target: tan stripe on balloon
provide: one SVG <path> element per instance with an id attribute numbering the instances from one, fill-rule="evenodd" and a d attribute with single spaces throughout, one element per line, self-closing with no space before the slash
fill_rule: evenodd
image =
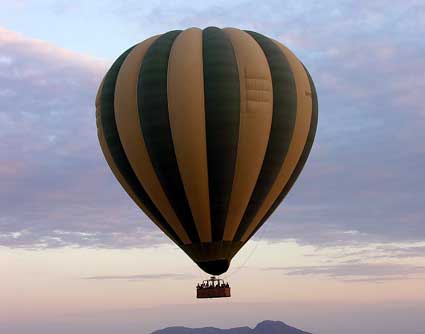
<path id="1" fill-rule="evenodd" d="M 203 68 L 202 43 L 202 30 L 197 28 L 190 28 L 179 34 L 172 46 L 168 63 L 167 88 L 169 117 L 175 153 L 181 178 L 201 242 L 210 242 L 212 238 L 210 215 L 207 156 L 204 99 Z"/>
<path id="2" fill-rule="evenodd" d="M 150 38 L 138 45 L 128 54 L 119 71 L 116 83 L 114 104 L 116 124 L 121 142 L 129 162 L 139 181 L 161 214 L 183 242 L 186 244 L 192 243 L 181 224 L 168 200 L 156 174 L 146 147 L 142 132 L 138 110 L 137 97 L 138 78 L 143 59 L 146 52 L 158 36 L 155 36 Z"/>
<path id="3" fill-rule="evenodd" d="M 293 134 L 288 151 L 280 171 L 270 191 L 264 200 L 260 208 L 242 237 L 241 241 L 246 241 L 247 239 L 255 229 L 280 194 L 293 172 L 299 160 L 305 145 L 310 127 L 312 111 L 312 107 L 311 90 L 306 72 L 300 62 L 290 50 L 278 42 L 274 41 L 277 46 L 281 49 L 288 61 L 294 76 L 296 85 L 297 101 L 297 108 L 295 125 Z"/>
<path id="4" fill-rule="evenodd" d="M 132 190 L 130 186 L 120 172 L 114 161 L 107 144 L 104 135 L 101 119 L 101 104 L 100 100 L 103 87 L 103 80 L 97 93 L 96 100 L 96 120 L 98 136 L 99 142 L 106 161 L 114 175 L 126 192 L 146 215 L 173 241 L 177 242 L 167 231 L 163 229 L 161 225 L 157 220 L 151 213 L 144 205 L 137 196 Z"/>
<path id="5" fill-rule="evenodd" d="M 226 28 L 224 31 L 232 43 L 238 65 L 240 88 L 240 114 L 239 135 L 235 171 L 224 234 L 224 240 L 233 240 L 235 234 L 251 197 L 261 169 L 268 144 L 271 126 L 273 109 L 273 95 L 271 74 L 267 60 L 260 46 L 249 34 L 238 29 Z"/>

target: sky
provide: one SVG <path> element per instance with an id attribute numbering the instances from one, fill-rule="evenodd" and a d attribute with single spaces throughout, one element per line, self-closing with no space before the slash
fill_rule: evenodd
<path id="1" fill-rule="evenodd" d="M 228 327 L 254 325 L 264 319 L 280 320 L 316 334 L 424 334 L 425 328 L 425 111 L 423 104 L 425 85 L 425 3 L 418 1 L 318 1 L 102 1 L 0 1 L 0 233 L 0 334 L 143 334 L 172 325 Z M 232 298 L 224 300 L 196 301 L 193 287 L 206 276 L 139 211 L 114 178 L 101 153 L 96 134 L 94 98 L 102 77 L 115 58 L 130 46 L 155 34 L 194 26 L 204 28 L 210 25 L 254 30 L 281 41 L 299 57 L 310 71 L 317 89 L 319 102 L 319 122 L 314 146 L 302 174 L 284 202 L 259 232 L 235 258 L 226 277 L 232 285 Z"/>

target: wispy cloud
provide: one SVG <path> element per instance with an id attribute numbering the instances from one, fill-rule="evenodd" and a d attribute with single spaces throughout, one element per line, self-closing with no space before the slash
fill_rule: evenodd
<path id="1" fill-rule="evenodd" d="M 282 271 L 285 275 L 292 276 L 319 276 L 341 280 L 347 282 L 377 282 L 375 283 L 394 280 L 417 279 L 425 279 L 425 266 L 420 266 L 408 264 L 380 263 L 341 263 L 332 265 L 308 266 L 278 267 L 272 267 L 266 268 L 263 270 L 272 271 Z"/>
<path id="2" fill-rule="evenodd" d="M 165 273 L 161 274 L 145 274 L 123 275 L 113 275 L 95 276 L 83 277 L 80 279 L 87 280 L 119 280 L 134 281 L 157 280 L 169 279 L 176 280 L 183 280 L 193 278 L 194 276 L 189 274 L 169 273 Z"/>
<path id="3" fill-rule="evenodd" d="M 29 39 L 8 30 L 0 29 L 0 103 L 2 107 L 0 113 L 1 130 L 0 135 L 0 234 L 0 244 L 14 247 L 59 247 L 67 245 L 76 245 L 92 247 L 132 247 L 136 245 L 150 245 L 167 240 L 150 224 L 140 225 L 140 221 L 148 221 L 138 211 L 117 184 L 104 161 L 97 142 L 94 106 L 94 99 L 98 85 L 107 66 L 104 62 L 74 53 L 38 40 Z"/>

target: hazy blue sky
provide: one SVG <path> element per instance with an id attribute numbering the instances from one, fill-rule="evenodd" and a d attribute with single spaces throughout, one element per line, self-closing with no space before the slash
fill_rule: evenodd
<path id="1" fill-rule="evenodd" d="M 425 111 L 423 100 L 425 89 L 425 3 L 418 1 L 223 1 L 0 1 L 0 272 L 3 283 L 0 287 L 3 303 L 0 307 L 0 333 L 9 334 L 53 333 L 58 334 L 139 333 L 174 324 L 219 326 L 252 325 L 265 318 L 284 320 L 319 334 L 391 334 L 422 334 L 425 322 Z M 224 302 L 200 303 L 193 299 L 193 285 L 204 275 L 140 213 L 112 176 L 98 146 L 94 112 L 94 98 L 98 84 L 111 62 L 129 46 L 155 34 L 178 28 L 205 27 L 211 25 L 255 30 L 284 42 L 302 61 L 313 76 L 319 95 L 319 122 L 315 144 L 304 171 L 285 202 L 255 238 L 235 260 L 234 269 L 246 264 L 230 278 L 236 287 L 234 299 Z M 252 296 L 247 293 L 256 284 L 261 285 Z M 167 288 L 156 295 L 159 286 Z"/>

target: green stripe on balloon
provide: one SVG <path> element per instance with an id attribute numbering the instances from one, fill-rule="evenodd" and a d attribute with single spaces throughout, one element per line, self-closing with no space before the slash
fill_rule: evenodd
<path id="1" fill-rule="evenodd" d="M 181 31 L 171 31 L 160 36 L 150 47 L 147 51 L 143 60 L 139 75 L 138 86 L 138 110 L 142 132 L 151 161 L 163 189 L 180 221 L 192 242 L 199 242 L 200 239 L 196 228 L 185 192 L 179 171 L 176 158 L 169 119 L 167 95 L 167 81 L 168 61 L 172 44 Z"/>
<path id="2" fill-rule="evenodd" d="M 312 104 L 312 113 L 310 127 L 305 146 L 298 162 L 287 183 L 271 207 L 266 214 L 262 219 L 260 223 L 247 239 L 251 238 L 258 230 L 273 213 L 283 200 L 291 189 L 301 172 L 306 162 L 311 150 L 314 140 L 317 128 L 318 120 L 318 104 L 317 93 L 314 84 L 310 75 L 308 71 L 304 65 L 303 66 L 305 71 L 308 77 L 311 90 Z"/>
<path id="3" fill-rule="evenodd" d="M 288 61 L 283 53 L 273 41 L 263 35 L 250 31 L 246 31 L 253 37 L 263 50 L 268 62 L 271 71 L 273 90 L 273 109 L 272 122 L 268 145 L 262 167 L 252 195 L 240 224 L 233 240 L 240 240 L 252 221 L 274 183 L 282 166 L 290 145 L 295 125 L 297 107 L 295 79 Z"/>
<path id="4" fill-rule="evenodd" d="M 203 30 L 203 55 L 204 87 L 206 130 L 209 190 L 212 232 L 212 237 L 215 242 L 223 239 L 226 218 L 231 194 L 236 161 L 239 130 L 240 110 L 240 87 L 237 63 L 231 42 L 221 29 L 214 27 L 209 27 Z"/>
<path id="5" fill-rule="evenodd" d="M 113 159 L 119 171 L 137 197 L 139 198 L 146 208 L 157 220 L 178 245 L 182 246 L 182 242 L 174 231 L 169 225 L 151 200 L 136 176 L 128 160 L 119 137 L 118 131 L 115 119 L 114 102 L 115 87 L 118 73 L 127 56 L 134 47 L 132 47 L 122 54 L 114 63 L 106 75 L 101 93 L 101 107 L 100 105 L 102 128 L 106 143 Z"/>

